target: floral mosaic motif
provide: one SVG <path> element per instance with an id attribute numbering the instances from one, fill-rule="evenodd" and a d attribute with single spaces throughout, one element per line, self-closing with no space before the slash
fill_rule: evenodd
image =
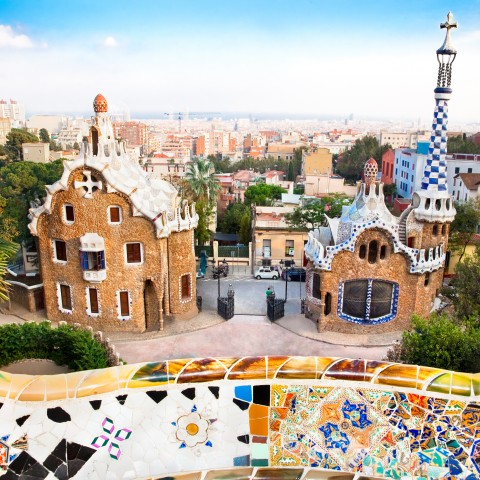
<path id="1" fill-rule="evenodd" d="M 176 423 L 177 428 L 176 435 L 177 439 L 181 441 L 180 448 L 193 447 L 199 444 L 205 444 L 208 446 L 212 447 L 212 443 L 208 439 L 208 428 L 210 424 L 208 420 L 205 419 L 197 412 L 195 406 L 189 414 L 179 417 Z"/>
<path id="2" fill-rule="evenodd" d="M 91 443 L 92 446 L 97 449 L 104 447 L 108 444 L 108 451 L 111 458 L 117 460 L 119 459 L 122 453 L 119 444 L 116 442 L 121 442 L 129 439 L 132 432 L 130 429 L 124 428 L 116 429 L 113 421 L 106 416 L 102 422 L 102 430 L 109 435 L 102 434 L 94 438 Z M 112 441 L 112 435 L 115 430 L 116 432 Z"/>
<path id="3" fill-rule="evenodd" d="M 0 474 L 4 473 L 8 469 L 8 465 L 17 457 L 20 451 L 28 449 L 28 438 L 26 434 L 11 443 L 10 439 L 10 435 L 7 435 L 0 437 Z"/>

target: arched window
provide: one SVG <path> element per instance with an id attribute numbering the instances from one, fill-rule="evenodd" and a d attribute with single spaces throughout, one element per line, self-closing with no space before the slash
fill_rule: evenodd
<path id="1" fill-rule="evenodd" d="M 368 262 L 372 264 L 376 262 L 377 258 L 378 248 L 378 243 L 376 240 L 372 240 L 369 244 L 368 258 Z"/>
<path id="2" fill-rule="evenodd" d="M 430 272 L 426 272 L 424 282 L 424 286 L 428 286 L 429 285 L 430 277 Z"/>
<path id="3" fill-rule="evenodd" d="M 441 208 L 441 200 L 439 199 L 438 198 L 435 202 L 435 207 L 438 212 Z"/>
<path id="4" fill-rule="evenodd" d="M 425 202 L 425 209 L 428 210 L 430 209 L 430 202 L 431 202 L 429 198 L 427 198 Z"/>
<path id="5" fill-rule="evenodd" d="M 325 315 L 329 315 L 331 311 L 331 295 L 328 291 L 325 295 L 324 314 Z"/>
<path id="6" fill-rule="evenodd" d="M 361 259 L 365 259 L 366 255 L 366 245 L 362 244 L 360 247 L 359 252 L 359 256 Z"/>
<path id="7" fill-rule="evenodd" d="M 442 235 L 445 235 L 447 232 L 447 227 L 444 223 L 444 225 L 442 225 L 442 232 L 441 230 Z"/>
<path id="8" fill-rule="evenodd" d="M 98 155 L 98 142 L 99 138 L 98 131 L 95 127 L 92 127 L 91 131 L 92 143 L 92 152 L 94 156 Z"/>
<path id="9" fill-rule="evenodd" d="M 434 236 L 438 235 L 438 226 L 437 224 L 433 225 L 432 232 L 432 233 Z"/>
<path id="10" fill-rule="evenodd" d="M 320 275 L 314 272 L 313 277 L 312 292 L 312 296 L 317 299 L 321 299 L 321 293 L 320 288 L 321 284 L 320 279 Z"/>
<path id="11" fill-rule="evenodd" d="M 382 259 L 382 260 L 386 258 L 387 251 L 387 247 L 386 245 L 382 245 L 380 251 L 380 259 Z"/>

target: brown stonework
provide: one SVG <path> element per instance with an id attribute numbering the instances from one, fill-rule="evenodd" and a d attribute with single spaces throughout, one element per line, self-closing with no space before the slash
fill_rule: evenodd
<path id="1" fill-rule="evenodd" d="M 307 289 L 310 297 L 314 296 L 311 290 L 313 285 L 312 277 L 314 273 L 320 275 L 320 283 L 321 301 L 311 297 L 308 303 L 309 317 L 318 322 L 318 331 L 333 331 L 352 334 L 383 333 L 405 330 L 409 328 L 412 312 L 426 317 L 431 310 L 437 290 L 441 287 L 443 275 L 443 269 L 430 273 L 428 283 L 425 287 L 425 274 L 410 274 L 410 259 L 402 253 L 393 253 L 393 246 L 389 232 L 378 229 L 370 229 L 361 234 L 356 242 L 354 252 L 342 251 L 336 254 L 331 265 L 331 272 L 313 268 L 312 262 L 308 262 Z M 398 309 L 396 317 L 386 323 L 370 325 L 360 325 L 341 318 L 337 315 L 337 309 L 339 297 L 339 286 L 343 281 L 365 279 L 384 280 L 394 282 L 399 285 Z M 378 250 L 375 263 L 370 263 L 368 257 L 368 246 L 372 240 L 378 241 Z M 326 296 L 328 292 L 331 296 L 331 310 L 328 316 L 324 314 Z M 380 251 L 382 244 L 386 247 L 385 258 L 380 260 Z M 366 248 L 365 259 L 360 258 L 360 248 L 364 244 Z"/>
<path id="2" fill-rule="evenodd" d="M 45 213 L 39 217 L 37 229 L 38 234 L 40 266 L 45 290 L 46 317 L 55 321 L 77 322 L 100 330 L 142 332 L 149 328 L 161 328 L 164 315 L 176 315 L 196 311 L 195 259 L 193 251 L 191 230 L 172 234 L 167 238 L 157 238 L 154 224 L 143 216 L 133 216 L 133 207 L 127 196 L 119 193 L 107 193 L 106 182 L 100 172 L 90 169 L 93 177 L 102 182 L 102 189 L 94 191 L 92 199 L 83 198 L 84 190 L 80 188 L 74 189 L 73 180 L 82 181 L 84 168 L 73 171 L 70 175 L 67 190 L 56 192 L 53 196 L 49 214 Z M 105 240 L 106 279 L 100 282 L 89 282 L 84 280 L 80 260 L 80 237 L 88 233 L 96 233 Z M 58 283 L 70 286 L 72 302 L 72 313 L 65 313 L 59 310 Z M 125 245 L 129 242 L 140 242 L 142 246 L 142 264 L 127 264 Z M 180 301 L 178 290 L 179 275 L 190 273 L 192 278 L 191 289 L 191 298 Z M 119 319 L 118 291 L 128 291 L 130 300 L 130 318 L 126 320 Z M 86 288 L 97 288 L 99 315 L 93 315 L 88 313 Z M 62 263 L 54 259 L 54 239 L 66 241 L 67 261 Z M 122 221 L 117 224 L 109 224 L 108 207 L 112 205 L 120 206 Z M 64 206 L 67 202 L 74 207 L 75 219 L 71 225 L 64 220 Z"/>

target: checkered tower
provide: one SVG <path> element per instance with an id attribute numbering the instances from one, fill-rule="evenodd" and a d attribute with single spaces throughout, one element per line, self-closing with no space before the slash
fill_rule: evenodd
<path id="1" fill-rule="evenodd" d="M 415 192 L 413 199 L 413 204 L 415 208 L 415 215 L 418 220 L 424 220 L 430 222 L 451 222 L 456 214 L 452 199 L 448 193 L 446 156 L 447 148 L 448 103 L 452 92 L 451 85 L 452 65 L 457 53 L 451 42 L 451 30 L 458 27 L 453 18 L 451 11 L 447 16 L 447 21 L 440 24 L 440 28 L 446 29 L 446 36 L 443 44 L 436 52 L 439 65 L 437 82 L 437 86 L 434 91 L 436 101 L 428 154 L 420 191 Z"/>

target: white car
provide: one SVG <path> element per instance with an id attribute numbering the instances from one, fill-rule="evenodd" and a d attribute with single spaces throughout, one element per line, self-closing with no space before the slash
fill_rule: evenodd
<path id="1" fill-rule="evenodd" d="M 254 277 L 257 279 L 271 279 L 275 280 L 279 278 L 279 272 L 275 269 L 271 267 L 267 266 L 265 267 L 260 267 L 255 270 Z"/>

